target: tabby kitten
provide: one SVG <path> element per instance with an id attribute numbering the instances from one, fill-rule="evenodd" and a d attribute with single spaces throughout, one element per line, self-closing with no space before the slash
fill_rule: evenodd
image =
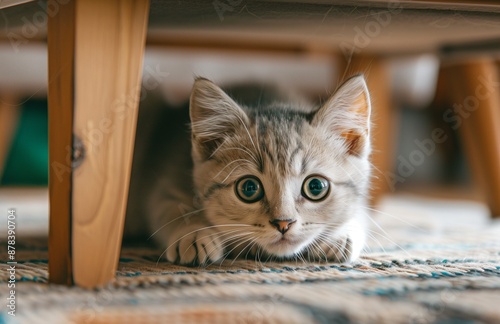
<path id="1" fill-rule="evenodd" d="M 211 81 L 201 78 L 195 80 L 190 99 L 191 141 L 181 129 L 182 123 L 177 123 L 175 136 L 164 141 L 179 142 L 178 149 L 169 151 L 166 159 L 151 167 L 161 171 L 152 171 L 152 189 L 144 191 L 147 201 L 146 213 L 149 218 L 149 226 L 155 240 L 165 249 L 164 255 L 168 261 L 182 264 L 199 265 L 209 264 L 230 257 L 253 258 L 264 261 L 270 259 L 291 259 L 342 262 L 348 262 L 357 258 L 364 247 L 367 229 L 366 220 L 366 207 L 370 173 L 370 98 L 363 76 L 354 76 L 346 81 L 322 107 L 316 108 L 278 102 L 253 107 L 239 104 Z"/>

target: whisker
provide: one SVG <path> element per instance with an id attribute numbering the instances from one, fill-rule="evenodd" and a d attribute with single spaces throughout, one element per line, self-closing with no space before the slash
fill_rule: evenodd
<path id="1" fill-rule="evenodd" d="M 216 239 L 220 239 L 222 237 L 233 234 L 234 233 L 240 233 L 244 232 L 247 233 L 247 231 L 241 229 L 237 229 L 235 230 L 223 231 L 215 233 L 210 234 L 206 236 L 202 237 L 203 238 L 211 236 L 215 236 L 213 240 L 210 241 L 210 243 L 213 243 Z M 224 244 L 228 241 L 225 239 L 220 242 L 224 247 Z M 211 252 L 214 250 L 212 249 L 210 252 Z"/>
<path id="2" fill-rule="evenodd" d="M 260 253 L 261 251 L 261 247 L 259 246 L 257 246 L 257 251 L 256 256 L 258 259 L 258 261 L 261 267 L 263 267 L 264 266 L 261 261 Z"/>
<path id="3" fill-rule="evenodd" d="M 226 182 L 226 181 L 236 169 L 242 166 L 241 164 L 239 165 L 238 165 L 229 172 L 225 178 L 220 182 L 224 183 Z"/>
<path id="4" fill-rule="evenodd" d="M 253 154 L 252 152 L 245 148 L 231 147 L 221 150 L 221 151 L 236 150 L 237 150 L 241 151 L 249 155 L 252 159 L 257 165 L 259 164 L 256 158 Z"/>
<path id="5" fill-rule="evenodd" d="M 228 253 L 226 258 L 230 256 L 232 252 L 236 249 L 241 245 L 253 239 L 254 238 L 250 237 L 246 239 L 240 239 L 241 242 L 234 246 Z M 233 262 L 232 260 L 231 265 L 233 264 L 236 259 L 237 258 L 233 258 Z M 244 250 L 243 248 L 240 253 Z"/>
<path id="6" fill-rule="evenodd" d="M 308 263 L 306 261 L 302 251 L 299 252 L 300 258 L 302 260 L 303 264 L 307 265 Z"/>
<path id="7" fill-rule="evenodd" d="M 350 178 L 351 181 L 355 182 L 355 181 L 350 174 L 350 173 L 345 170 L 341 164 L 338 164 L 338 167 L 342 169 L 346 175 Z"/>
<path id="8" fill-rule="evenodd" d="M 243 248 L 241 250 L 236 256 L 236 257 L 233 258 L 233 262 L 230 264 L 233 264 L 235 260 L 239 259 L 238 258 L 241 254 L 242 253 L 248 248 L 250 244 L 256 240 L 256 238 L 249 238 L 249 239 L 245 241 L 248 242 L 246 246 Z M 248 255 L 248 252 L 247 253 Z"/>
<path id="9" fill-rule="evenodd" d="M 226 168 L 233 164 L 238 162 L 242 162 L 252 164 L 251 161 L 250 161 L 246 159 L 237 159 L 230 162 L 219 171 L 212 179 L 216 179 Z"/>
<path id="10" fill-rule="evenodd" d="M 273 254 L 269 254 L 269 255 L 265 262 L 264 261 L 264 265 L 268 262 L 272 255 Z"/>
<path id="11" fill-rule="evenodd" d="M 320 236 L 320 240 L 333 251 L 338 260 L 339 260 L 337 252 L 340 253 L 340 254 L 343 259 L 347 259 L 347 256 L 343 250 L 341 244 L 340 246 L 341 240 L 332 241 L 327 238 L 323 237 Z"/>
<path id="12" fill-rule="evenodd" d="M 198 213 L 205 210 L 204 208 L 189 212 L 173 219 L 163 225 L 159 228 L 153 233 L 148 237 L 148 241 L 150 239 L 162 229 L 173 222 L 182 218 L 193 214 Z"/>
<path id="13" fill-rule="evenodd" d="M 360 169 L 349 159 L 346 160 L 351 164 L 352 167 L 356 169 L 356 170 L 359 174 L 363 174 L 364 173 L 360 171 L 362 170 L 358 170 Z"/>
<path id="14" fill-rule="evenodd" d="M 372 239 L 379 245 L 381 249 L 385 249 L 383 247 L 374 235 L 370 233 L 374 233 L 392 242 L 390 237 L 384 234 L 373 229 L 367 228 L 366 229 L 366 234 Z M 324 226 L 327 228 L 337 229 L 337 227 L 335 226 L 329 226 L 328 223 L 323 223 L 323 227 Z M 354 225 L 350 226 L 346 225 L 344 225 L 344 229 L 355 228 Z"/>
<path id="15" fill-rule="evenodd" d="M 258 238 L 255 238 L 254 240 L 249 243 L 250 244 L 251 242 L 251 245 L 250 245 L 248 250 L 245 256 L 245 259 L 248 259 L 248 253 L 250 253 L 253 248 L 257 243 Z"/>
<path id="16" fill-rule="evenodd" d="M 249 139 L 251 142 L 253 146 L 256 151 L 258 150 L 253 140 L 248 128 L 246 124 L 241 118 L 242 117 L 238 116 L 237 117 L 243 126 L 247 134 Z"/>
<path id="17" fill-rule="evenodd" d="M 325 262 L 328 262 L 328 258 L 327 255 L 321 246 L 315 241 L 312 242 L 312 243 L 316 248 L 317 249 L 322 253 L 325 259 Z M 320 258 L 320 255 L 317 256 Z"/>
<path id="18" fill-rule="evenodd" d="M 237 229 L 233 230 L 221 231 L 214 233 L 210 234 L 203 237 L 202 238 L 213 236 L 216 236 L 209 242 L 212 243 L 216 240 L 221 238 L 222 237 L 229 236 L 222 240 L 221 241 L 220 243 L 224 249 L 226 243 L 239 236 L 249 235 L 253 233 L 251 233 L 244 229 Z M 207 255 L 209 255 L 214 251 L 215 251 L 216 247 L 214 247 L 208 251 L 207 250 Z M 208 266 L 219 260 L 215 260 L 206 266 Z M 233 234 L 236 233 L 236 235 L 230 236 L 229 235 Z M 244 233 L 242 234 L 237 234 L 239 233 Z"/>
<path id="19" fill-rule="evenodd" d="M 383 232 L 387 237 L 384 237 L 388 240 L 393 244 L 397 246 L 399 248 L 409 256 L 411 256 L 411 254 L 409 253 L 403 248 L 398 244 L 392 240 L 388 237 L 390 235 L 376 222 L 376 221 L 371 218 L 373 217 L 368 216 L 369 220 Z"/>
<path id="20" fill-rule="evenodd" d="M 425 233 L 427 232 L 426 230 L 415 225 L 403 219 L 391 214 L 383 212 L 374 208 L 372 208 L 365 206 L 361 206 L 364 208 L 371 211 L 376 212 L 383 215 L 391 217 L 400 221 L 408 225 Z"/>
<path id="21" fill-rule="evenodd" d="M 258 158 L 260 163 L 256 163 L 259 165 L 263 165 L 263 160 L 262 151 L 260 145 L 259 133 L 258 129 L 258 125 L 256 122 L 255 127 L 255 134 L 257 146 L 258 147 L 257 150 Z"/>
<path id="22" fill-rule="evenodd" d="M 225 224 L 221 225 L 213 225 L 204 227 L 190 232 L 182 236 L 176 240 L 165 249 L 160 255 L 158 259 L 157 264 L 158 266 L 158 263 L 161 258 L 167 251 L 169 249 L 174 245 L 184 238 L 194 233 L 204 230 L 208 229 L 221 227 L 238 226 L 242 226 L 242 227 L 246 226 L 251 227 L 251 225 L 235 224 Z"/>

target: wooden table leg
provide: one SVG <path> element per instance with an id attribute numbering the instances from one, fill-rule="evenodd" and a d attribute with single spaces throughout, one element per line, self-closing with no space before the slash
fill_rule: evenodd
<path id="1" fill-rule="evenodd" d="M 2 178 L 3 170 L 11 145 L 17 126 L 18 119 L 22 108 L 18 103 L 16 96 L 5 94 L 0 94 L 0 179 Z"/>
<path id="2" fill-rule="evenodd" d="M 360 73 L 364 74 L 371 97 L 372 103 L 372 126 L 371 130 L 372 146 L 371 162 L 373 167 L 372 172 L 371 189 L 370 196 L 372 205 L 376 204 L 379 199 L 386 193 L 394 189 L 394 184 L 390 175 L 393 171 L 394 152 L 396 143 L 397 133 L 396 121 L 398 112 L 393 109 L 391 97 L 390 80 L 389 74 L 383 58 L 374 56 L 353 56 L 347 62 L 344 57 L 340 59 L 340 70 L 341 81 L 350 76 Z"/>
<path id="3" fill-rule="evenodd" d="M 75 36 L 74 32 L 75 2 L 70 0 L 66 5 L 60 7 L 60 13 L 48 19 L 48 72 L 49 76 L 48 99 L 49 147 L 49 261 L 49 278 L 50 282 L 69 285 L 73 283 L 71 255 L 71 199 L 72 177 L 71 158 L 73 123 L 74 85 L 74 52 Z"/>
<path id="4" fill-rule="evenodd" d="M 485 58 L 454 64 L 446 67 L 446 72 L 451 85 L 451 92 L 453 114 L 448 114 L 448 119 L 454 129 L 458 129 L 464 140 L 465 149 L 469 159 L 474 177 L 483 188 L 491 213 L 493 217 L 500 217 L 500 80 L 496 62 L 492 59 Z"/>
<path id="5" fill-rule="evenodd" d="M 51 203 L 50 262 L 51 281 L 68 283 L 72 282 L 83 287 L 102 286 L 114 278 L 120 250 L 128 191 L 136 124 L 143 56 L 149 11 L 149 1 L 137 0 L 74 0 L 61 7 L 61 12 L 49 21 L 49 118 L 53 118 L 50 127 L 54 135 L 50 137 L 51 152 L 50 197 Z M 67 128 L 73 119 L 72 127 L 64 132 L 64 141 L 56 137 L 56 128 Z M 61 172 L 66 182 L 63 186 L 58 176 Z M 56 163 L 60 163 L 60 169 L 52 168 Z M 68 152 L 72 152 L 72 158 L 68 159 Z M 61 243 L 72 247 L 68 250 Z M 63 119 L 58 113 L 66 114 Z M 67 270 L 60 274 L 64 266 Z M 56 58 L 58 51 L 61 59 Z M 71 130 L 73 135 L 67 136 Z M 69 228 L 68 234 L 63 233 Z"/>

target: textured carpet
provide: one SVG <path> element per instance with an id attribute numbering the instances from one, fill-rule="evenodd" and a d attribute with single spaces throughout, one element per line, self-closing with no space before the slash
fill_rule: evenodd
<path id="1" fill-rule="evenodd" d="M 2 297 L 0 322 L 27 323 L 302 323 L 456 323 L 484 322 L 489 323 L 500 323 L 500 223 L 468 212 L 468 205 L 457 204 L 452 212 L 440 212 L 440 205 L 416 200 L 413 209 L 402 212 L 396 204 L 388 213 L 374 213 L 373 218 L 381 228 L 374 224 L 371 232 L 374 237 L 362 259 L 351 265 L 294 262 L 276 263 L 248 261 L 227 261 L 223 264 L 204 269 L 175 266 L 157 259 L 161 251 L 150 248 L 132 247 L 123 249 L 116 280 L 103 290 L 85 290 L 47 284 L 47 250 L 31 241 L 19 242 L 17 246 L 16 293 L 16 318 L 9 316 L 5 301 L 8 277 L 5 248 L 1 254 L 0 293 Z M 423 206 L 435 212 L 429 214 Z"/>

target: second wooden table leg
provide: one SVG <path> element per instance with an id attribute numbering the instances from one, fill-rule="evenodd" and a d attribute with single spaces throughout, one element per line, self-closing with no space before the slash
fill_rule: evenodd
<path id="1" fill-rule="evenodd" d="M 466 151 L 472 167 L 472 172 L 483 188 L 492 217 L 500 217 L 500 80 L 496 62 L 491 58 L 482 58 L 454 64 L 446 67 L 446 72 L 451 84 L 454 117 L 452 127 L 459 130 L 464 140 Z"/>

